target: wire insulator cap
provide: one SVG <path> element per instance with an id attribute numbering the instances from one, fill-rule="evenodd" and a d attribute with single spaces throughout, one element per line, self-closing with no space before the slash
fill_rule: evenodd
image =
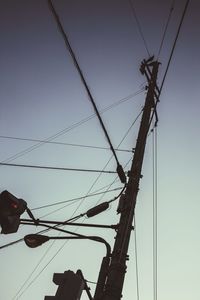
<path id="1" fill-rule="evenodd" d="M 104 202 L 90 209 L 86 212 L 87 217 L 89 218 L 94 216 L 104 211 L 109 208 L 109 202 Z"/>

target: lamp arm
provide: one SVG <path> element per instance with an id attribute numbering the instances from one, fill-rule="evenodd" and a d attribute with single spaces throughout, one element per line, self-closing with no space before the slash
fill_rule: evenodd
<path id="1" fill-rule="evenodd" d="M 87 239 L 102 243 L 106 246 L 106 250 L 107 252 L 106 256 L 109 257 L 110 257 L 111 253 L 111 248 L 108 242 L 101 237 L 97 236 L 87 236 L 73 232 L 59 228 L 55 226 L 51 226 L 46 224 L 42 224 L 38 223 L 37 225 L 45 227 L 49 229 L 52 229 L 61 232 L 69 234 L 71 234 L 74 236 L 62 237 L 49 237 L 49 239 Z M 20 224 L 30 225 L 34 225 L 33 223 L 23 222 Z"/>

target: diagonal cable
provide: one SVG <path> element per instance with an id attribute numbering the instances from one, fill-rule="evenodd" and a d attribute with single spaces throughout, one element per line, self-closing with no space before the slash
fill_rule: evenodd
<path id="1" fill-rule="evenodd" d="M 29 168 L 41 169 L 52 170 L 69 171 L 87 172 L 102 173 L 112 174 L 116 174 L 116 171 L 111 171 L 91 169 L 72 168 L 62 167 L 55 167 L 51 166 L 35 165 L 23 164 L 5 163 L 1 163 L 0 161 L 0 166 L 14 167 Z"/>
<path id="2" fill-rule="evenodd" d="M 162 49 L 165 38 L 168 28 L 169 24 L 171 19 L 172 13 L 174 9 L 175 0 L 173 0 L 171 5 L 170 8 L 166 24 L 164 30 L 160 45 L 157 56 L 157 60 L 158 60 Z"/>
<path id="3" fill-rule="evenodd" d="M 50 141 L 54 140 L 64 134 L 65 134 L 70 131 L 87 122 L 93 118 L 96 117 L 96 114 L 93 114 L 61 130 L 55 134 L 50 136 L 47 138 L 19 152 L 14 155 L 13 155 L 2 161 L 0 162 L 4 163 L 12 161 L 31 152 L 36 149 L 40 147 L 46 143 Z M 125 102 L 133 97 L 134 97 L 144 92 L 144 87 L 133 94 L 121 99 L 118 101 L 106 107 L 99 112 L 102 114 L 120 104 Z"/>
<path id="4" fill-rule="evenodd" d="M 93 197 L 98 195 L 102 195 L 100 194 L 105 193 L 105 191 L 101 192 L 96 192 L 82 196 L 83 197 L 78 197 L 71 199 L 57 202 L 50 204 L 45 205 L 35 208 L 31 209 L 31 211 L 45 208 L 55 206 L 66 203 L 68 203 L 80 200 L 84 198 Z M 115 188 L 107 191 L 107 192 L 111 192 L 121 189 L 121 187 L 117 188 Z"/>
<path id="5" fill-rule="evenodd" d="M 183 12 L 181 18 L 178 28 L 174 42 L 172 48 L 168 62 L 165 73 L 163 77 L 163 78 L 160 89 L 160 95 L 166 78 L 171 61 L 177 41 L 179 36 L 180 30 L 182 26 L 185 15 L 188 8 L 188 7 L 190 0 L 186 0 L 186 1 Z"/>
<path id="6" fill-rule="evenodd" d="M 126 183 L 126 177 L 120 164 L 110 138 L 104 124 L 96 105 L 96 104 L 89 88 L 82 71 L 80 67 L 74 52 L 71 46 L 68 38 L 61 23 L 60 19 L 55 9 L 51 0 L 48 0 L 49 7 L 56 22 L 59 30 L 64 40 L 66 46 L 73 60 L 75 66 L 78 72 L 82 82 L 86 90 L 89 99 L 99 120 L 101 126 L 103 130 L 109 145 L 117 164 L 117 171 L 119 176 L 122 183 Z"/>
<path id="7" fill-rule="evenodd" d="M 108 150 L 109 148 L 98 146 L 89 145 L 81 144 L 68 143 L 62 142 L 48 141 L 39 139 L 27 138 L 23 138 L 14 136 L 10 136 L 0 135 L 0 139 L 14 140 L 21 141 L 34 142 L 47 144 L 60 145 L 65 146 L 78 147 L 94 149 L 103 150 Z M 126 152 L 131 152 L 131 150 L 123 149 L 115 149 L 115 151 Z"/>
<path id="8" fill-rule="evenodd" d="M 133 16 L 134 16 L 138 29 L 139 32 L 141 37 L 144 44 L 144 46 L 147 52 L 148 56 L 150 56 L 150 53 L 148 48 L 147 43 L 144 36 L 140 22 L 138 17 L 137 16 L 135 8 L 134 8 L 132 0 L 129 0 L 129 2 Z"/>
<path id="9" fill-rule="evenodd" d="M 184 8 L 179 25 L 177 31 L 174 42 L 173 43 L 172 47 L 168 61 L 166 69 L 162 80 L 160 89 L 159 90 L 158 99 L 155 104 L 154 107 L 154 108 L 149 125 L 149 127 L 153 119 L 154 115 L 155 111 L 156 113 L 157 103 L 158 105 L 160 95 L 161 95 L 164 84 L 169 68 L 174 52 L 176 45 L 180 32 L 183 22 L 185 15 L 187 11 L 190 0 L 186 0 L 186 2 Z"/>

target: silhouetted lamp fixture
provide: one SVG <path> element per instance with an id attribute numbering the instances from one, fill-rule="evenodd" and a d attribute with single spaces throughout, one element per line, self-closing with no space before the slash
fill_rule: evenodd
<path id="1" fill-rule="evenodd" d="M 78 234 L 75 235 L 77 236 L 48 236 L 36 234 L 29 234 L 24 237 L 24 240 L 27 246 L 31 248 L 35 248 L 41 245 L 50 240 L 54 240 L 59 239 L 57 240 L 66 239 L 71 239 L 75 240 L 86 239 L 91 240 L 102 243 L 106 246 L 107 253 L 106 255 L 109 259 L 111 252 L 111 248 L 109 244 L 102 238 L 98 236 L 86 236 Z"/>
<path id="2" fill-rule="evenodd" d="M 46 242 L 50 239 L 50 237 L 43 235 L 33 234 L 29 234 L 24 237 L 24 240 L 27 246 L 31 248 L 35 248 L 41 245 Z"/>

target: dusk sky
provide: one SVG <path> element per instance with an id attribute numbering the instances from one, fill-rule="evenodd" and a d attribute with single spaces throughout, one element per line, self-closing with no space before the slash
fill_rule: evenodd
<path id="1" fill-rule="evenodd" d="M 158 227 L 158 279 L 157 283 L 158 299 L 153 298 L 153 148 L 152 144 L 153 132 L 149 132 L 135 214 L 136 222 L 136 246 L 133 232 L 131 237 L 123 295 L 123 300 L 200 300 L 200 294 L 200 236 L 199 161 L 200 145 L 199 132 L 200 99 L 199 95 L 200 75 L 200 0 L 191 0 L 184 19 L 157 108 L 159 120 L 157 129 L 158 147 L 158 199 L 157 223 Z M 104 134 L 70 55 L 48 6 L 48 2 L 43 0 L 0 0 L 0 34 L 1 38 L 0 57 L 0 161 L 7 163 L 58 167 L 115 171 L 116 164 Z M 141 61 L 153 54 L 160 63 L 157 86 L 161 84 L 186 0 L 138 0 L 132 1 L 140 25 L 139 29 L 129 0 L 53 0 L 55 7 L 101 115 L 114 147 L 127 151 L 117 151 L 117 157 L 127 172 L 130 168 L 132 155 L 131 150 L 135 146 L 140 120 L 130 127 L 144 106 L 146 79 L 139 71 Z M 23 241 L 0 250 L 1 275 L 0 280 L 0 300 L 42 300 L 47 295 L 54 295 L 57 287 L 52 281 L 53 273 L 81 269 L 85 278 L 96 283 L 102 258 L 105 254 L 105 247 L 97 242 L 82 240 L 49 242 L 35 249 L 29 249 Z M 119 194 L 120 190 L 40 209 L 44 206 L 94 193 L 123 187 L 116 175 L 87 172 L 25 168 L 0 165 L 1 178 L 0 191 L 7 190 L 26 201 L 36 218 L 63 221 L 85 212 L 98 203 L 110 200 Z M 102 224 L 117 224 L 119 217 L 116 212 L 118 202 L 114 201 L 108 210 L 91 219 L 79 218 L 79 222 Z M 17 233 L 0 236 L 0 247 L 44 228 L 39 227 L 21 225 Z M 115 232 L 110 229 L 102 229 L 65 227 L 83 234 L 102 236 L 113 247 Z M 172 6 L 172 13 L 162 47 L 159 51 L 166 23 Z M 137 290 L 135 245 L 137 253 L 139 295 Z M 96 284 L 89 283 L 93 295 Z M 35 140 L 49 141 L 53 143 L 40 143 Z M 81 300 L 88 299 L 84 291 Z M 51 232 L 47 234 L 56 236 L 57 232 Z"/>

